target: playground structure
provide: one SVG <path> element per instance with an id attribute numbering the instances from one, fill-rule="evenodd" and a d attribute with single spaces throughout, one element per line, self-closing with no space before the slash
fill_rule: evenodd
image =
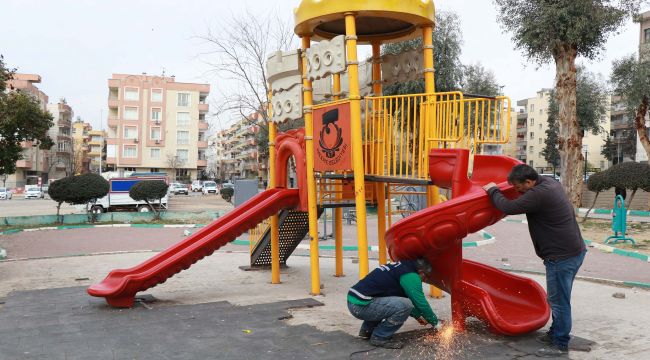
<path id="1" fill-rule="evenodd" d="M 251 242 L 251 265 L 271 265 L 271 283 L 280 283 L 280 267 L 308 232 L 310 249 L 311 294 L 320 295 L 318 218 L 325 208 L 334 208 L 336 263 L 335 276 L 343 276 L 342 207 L 351 207 L 355 210 L 360 278 L 369 272 L 366 208 L 368 203 L 377 205 L 379 264 L 387 262 L 389 252 L 393 260 L 427 257 L 436 270 L 429 282 L 451 294 L 453 322 L 456 328 L 463 329 L 466 316 L 474 316 L 484 321 L 495 332 L 509 336 L 542 328 L 550 316 L 544 290 L 532 281 L 462 258 L 462 238 L 500 220 L 504 215 L 492 207 L 481 186 L 493 180 L 510 197 L 518 195 L 505 181 L 509 169 L 518 161 L 502 156 L 478 155 L 485 144 L 505 144 L 509 136 L 511 104 L 508 97 L 469 96 L 458 92 L 435 93 L 432 34 L 434 24 L 434 7 L 431 0 L 396 1 L 392 0 L 303 0 L 295 11 L 295 31 L 302 41 L 302 49 L 272 55 L 266 63 L 270 92 L 269 152 L 270 156 L 269 189 L 175 245 L 134 268 L 112 271 L 102 282 L 87 289 L 90 295 L 104 297 L 111 306 L 132 307 L 135 294 L 163 282 L 253 227 L 256 240 Z M 429 206 L 393 224 L 393 206 L 386 207 L 386 199 L 403 195 L 394 186 L 420 186 Z M 424 78 L 425 93 L 391 96 L 382 95 L 382 85 Z M 412 39 L 422 37 L 422 49 L 408 51 L 399 55 L 380 55 L 380 46 L 385 43 Z M 305 127 L 278 134 L 276 124 L 289 119 L 304 119 Z M 358 43 L 372 45 L 372 60 L 361 65 L 357 59 Z M 295 163 L 296 188 L 289 188 L 287 163 L 292 156 Z M 451 199 L 441 203 L 439 187 L 451 190 Z M 314 91 L 317 87 L 324 95 L 314 104 Z M 432 295 L 441 296 L 440 290 L 432 288 Z M 473 161 L 472 177 L 467 176 Z"/>

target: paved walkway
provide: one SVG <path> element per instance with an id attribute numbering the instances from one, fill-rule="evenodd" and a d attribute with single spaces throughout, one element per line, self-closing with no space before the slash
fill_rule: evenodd
<path id="1" fill-rule="evenodd" d="M 126 310 L 110 309 L 102 300 L 86 296 L 84 289 L 90 284 L 99 281 L 112 269 L 132 266 L 150 257 L 151 253 L 132 253 L 0 262 L 0 297 L 6 297 L 0 311 L 0 358 L 17 359 L 79 359 L 91 357 L 99 359 L 329 359 L 419 359 L 426 358 L 449 359 L 530 359 L 539 346 L 534 340 L 534 334 L 518 337 L 495 337 L 476 322 L 470 322 L 467 333 L 445 338 L 433 338 L 413 320 L 408 320 L 400 333 L 409 345 L 403 350 L 376 349 L 354 336 L 360 324 L 346 311 L 345 298 L 346 289 L 357 280 L 357 264 L 345 260 L 346 277 L 333 277 L 334 260 L 326 257 L 320 260 L 323 295 L 311 297 L 307 293 L 309 286 L 309 258 L 301 256 L 292 257 L 282 275 L 283 284 L 271 285 L 268 271 L 246 272 L 237 268 L 248 263 L 248 253 L 219 251 L 145 293 L 157 300 Z M 591 352 L 571 351 L 571 359 L 603 359 L 607 358 L 646 359 L 650 346 L 650 336 L 645 330 L 650 318 L 650 292 L 579 281 L 574 286 L 574 344 L 584 346 L 593 341 Z M 442 299 L 430 299 L 432 306 L 442 320 L 450 317 L 449 296 Z M 625 299 L 612 297 L 613 293 L 624 293 Z M 534 280 L 543 282 L 541 276 L 531 276 Z"/>

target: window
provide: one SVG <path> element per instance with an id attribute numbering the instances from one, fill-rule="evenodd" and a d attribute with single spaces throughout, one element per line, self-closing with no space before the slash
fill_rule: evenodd
<path id="1" fill-rule="evenodd" d="M 152 127 L 151 129 L 150 138 L 153 140 L 160 140 L 161 138 L 161 131 L 160 127 Z"/>
<path id="2" fill-rule="evenodd" d="M 190 125 L 190 113 L 188 112 L 178 112 L 176 117 L 177 123 L 176 125 L 179 126 L 186 127 Z"/>
<path id="3" fill-rule="evenodd" d="M 125 166 L 124 171 L 128 171 L 135 172 L 136 170 L 136 168 L 134 167 L 126 167 Z"/>
<path id="4" fill-rule="evenodd" d="M 190 105 L 190 94 L 188 93 L 178 93 L 177 96 L 177 106 L 181 106 L 186 107 Z"/>
<path id="5" fill-rule="evenodd" d="M 150 172 L 153 173 L 160 172 L 160 169 L 158 168 L 150 168 Z"/>
<path id="6" fill-rule="evenodd" d="M 605 163 L 602 159 L 600 162 L 600 167 L 602 170 L 605 166 Z"/>
<path id="7" fill-rule="evenodd" d="M 533 167 L 533 160 L 530 160 L 529 162 L 529 166 Z"/>
<path id="8" fill-rule="evenodd" d="M 539 124 L 539 129 L 542 130 L 542 124 Z"/>
<path id="9" fill-rule="evenodd" d="M 152 108 L 151 111 L 151 121 L 160 122 L 161 120 L 161 109 L 159 108 Z"/>
<path id="10" fill-rule="evenodd" d="M 530 112 L 533 113 L 534 111 L 534 104 L 531 104 L 530 107 Z"/>
<path id="11" fill-rule="evenodd" d="M 136 107 L 125 107 L 124 110 L 124 119 L 129 120 L 138 120 L 138 108 Z"/>
<path id="12" fill-rule="evenodd" d="M 189 132 L 187 131 L 177 131 L 177 145 L 188 145 L 189 143 Z"/>
<path id="13" fill-rule="evenodd" d="M 532 153 L 534 153 L 534 146 L 531 145 L 529 148 L 529 152 Z"/>
<path id="14" fill-rule="evenodd" d="M 123 152 L 123 157 L 126 158 L 136 158 L 137 156 L 137 147 L 134 145 L 124 145 Z"/>
<path id="15" fill-rule="evenodd" d="M 124 138 L 127 139 L 133 139 L 137 138 L 137 127 L 135 126 L 125 126 L 124 129 Z"/>
<path id="16" fill-rule="evenodd" d="M 205 139 L 205 133 L 203 132 L 199 132 L 198 139 L 198 141 L 204 141 Z"/>
<path id="17" fill-rule="evenodd" d="M 533 139 L 534 137 L 534 132 L 530 132 L 529 137 L 530 135 L 530 139 Z"/>
<path id="18" fill-rule="evenodd" d="M 124 93 L 124 100 L 131 101 L 138 101 L 139 99 L 139 92 L 138 88 L 125 88 Z"/>
<path id="19" fill-rule="evenodd" d="M 153 159 L 158 159 L 160 158 L 160 154 L 161 152 L 159 148 L 153 148 L 151 149 L 150 150 L 150 157 Z"/>
<path id="20" fill-rule="evenodd" d="M 539 138 L 539 144 L 542 144 L 543 143 L 543 139 L 541 138 Z"/>
<path id="21" fill-rule="evenodd" d="M 158 103 L 162 102 L 162 89 L 151 89 L 151 101 L 154 102 L 158 102 Z"/>
<path id="22" fill-rule="evenodd" d="M 102 137 L 98 135 L 93 135 L 91 139 L 91 141 L 96 142 L 100 142 L 102 141 Z"/>
<path id="23" fill-rule="evenodd" d="M 531 118 L 530 121 L 530 126 L 533 126 L 534 124 L 534 118 Z"/>
<path id="24" fill-rule="evenodd" d="M 177 156 L 180 162 L 187 162 L 188 160 L 188 150 L 186 149 L 178 149 L 177 152 Z"/>
<path id="25" fill-rule="evenodd" d="M 646 29 L 644 29 L 644 43 L 649 43 L 650 41 L 650 28 Z"/>

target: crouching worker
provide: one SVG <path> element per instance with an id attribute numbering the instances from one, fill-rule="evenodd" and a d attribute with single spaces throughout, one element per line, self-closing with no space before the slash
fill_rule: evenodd
<path id="1" fill-rule="evenodd" d="M 426 259 L 416 259 L 383 265 L 375 269 L 351 288 L 347 294 L 348 308 L 353 316 L 363 321 L 359 334 L 361 338 L 370 339 L 370 343 L 375 346 L 393 349 L 403 348 L 403 343 L 392 339 L 393 335 L 411 315 L 422 325 L 429 324 L 436 327 L 438 320 L 427 301 L 423 292 L 422 283 L 433 269 Z"/>

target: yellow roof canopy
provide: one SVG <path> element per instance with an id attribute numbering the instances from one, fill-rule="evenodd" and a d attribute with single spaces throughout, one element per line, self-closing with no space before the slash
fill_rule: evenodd
<path id="1" fill-rule="evenodd" d="M 345 35 L 345 13 L 355 13 L 356 21 L 356 31 L 359 42 L 366 43 L 379 41 L 384 43 L 411 39 L 419 36 L 418 27 L 434 24 L 434 5 L 432 0 L 302 0 L 298 8 L 294 9 L 295 23 L 294 31 L 299 37 L 310 36 L 315 40 L 330 39 L 338 35 Z"/>

